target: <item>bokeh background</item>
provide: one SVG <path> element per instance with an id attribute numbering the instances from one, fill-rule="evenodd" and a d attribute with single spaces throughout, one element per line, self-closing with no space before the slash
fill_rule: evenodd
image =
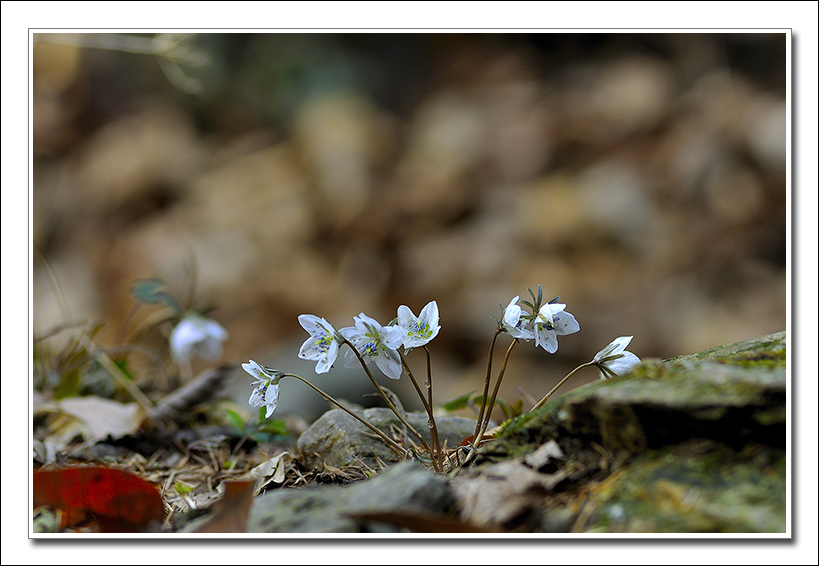
<path id="1" fill-rule="evenodd" d="M 561 338 L 553 356 L 527 343 L 516 346 L 500 397 L 527 405 L 617 336 L 634 335 L 629 349 L 641 357 L 665 358 L 786 329 L 786 34 L 622 34 L 415 34 L 250 34 L 36 35 L 33 50 L 33 327 L 39 337 L 67 322 L 105 322 L 94 341 L 112 347 L 127 341 L 152 308 L 136 308 L 130 289 L 136 278 L 162 277 L 175 297 L 218 306 L 208 314 L 229 330 L 222 361 L 239 364 L 250 359 L 304 375 L 332 393 L 366 405 L 371 386 L 361 373 L 341 366 L 320 377 L 296 354 L 306 334 L 297 323 L 298 314 L 315 313 L 341 328 L 361 311 L 387 324 L 402 303 L 417 313 L 430 299 L 439 302 L 442 330 L 430 345 L 437 402 L 482 388 L 489 344 L 503 305 L 541 284 L 546 301 L 558 295 L 582 326 L 579 333 Z M 131 361 L 143 386 L 160 392 L 179 370 L 167 359 L 168 324 L 139 339 L 163 357 L 163 364 L 136 352 Z M 325 404 L 301 384 L 284 382 L 278 413 L 314 418 Z M 408 383 L 385 380 L 411 409 L 419 406 Z M 237 370 L 233 393 L 244 402 L 250 393 L 250 377 Z M 569 388 L 598 378 L 588 369 L 571 379 Z M 424 356 L 413 352 L 408 361 L 423 375 Z M 496 353 L 496 369 L 510 340 L 503 337 Z M 210 365 L 197 360 L 195 372 Z"/>

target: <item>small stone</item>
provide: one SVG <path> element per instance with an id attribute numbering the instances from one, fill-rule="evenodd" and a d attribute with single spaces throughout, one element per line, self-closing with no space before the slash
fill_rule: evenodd
<path id="1" fill-rule="evenodd" d="M 321 485 L 270 491 L 252 502 L 246 532 L 285 533 L 324 532 L 401 532 L 402 528 L 352 518 L 355 514 L 392 512 L 443 515 L 453 507 L 455 501 L 452 491 L 445 478 L 411 462 L 403 462 L 384 473 L 349 486 L 333 486 Z"/>
<path id="2" fill-rule="evenodd" d="M 326 413 L 315 422 L 298 440 L 298 450 L 301 455 L 299 459 L 306 465 L 313 468 L 356 466 L 366 466 L 376 470 L 400 460 L 400 456 L 362 424 L 340 409 L 334 409 Z M 437 417 L 436 421 L 442 446 L 455 447 L 465 438 L 474 433 L 476 421 L 463 417 Z M 390 425 L 400 427 L 400 422 L 391 410 L 383 408 L 373 408 L 354 412 L 391 437 Z M 430 438 L 430 430 L 427 424 L 428 414 L 421 412 L 406 413 L 407 420 L 428 443 Z M 412 434 L 408 432 L 408 439 L 413 440 Z"/>

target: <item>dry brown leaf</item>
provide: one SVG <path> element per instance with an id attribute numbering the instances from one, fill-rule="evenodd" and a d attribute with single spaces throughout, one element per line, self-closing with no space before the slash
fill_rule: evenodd
<path id="1" fill-rule="evenodd" d="M 552 439 L 543 444 L 534 452 L 528 455 L 524 459 L 524 463 L 533 469 L 538 470 L 546 466 L 552 459 L 563 459 L 564 455 L 558 443 Z"/>
<path id="2" fill-rule="evenodd" d="M 48 412 L 57 413 L 57 417 L 50 423 L 50 432 L 44 442 L 51 444 L 58 450 L 62 449 L 75 437 L 79 435 L 85 440 L 93 442 L 107 438 L 109 434 L 114 438 L 119 438 L 137 431 L 144 418 L 144 413 L 137 403 L 125 404 L 94 396 L 68 398 L 38 407 L 36 412 Z"/>
<path id="3" fill-rule="evenodd" d="M 222 483 L 225 487 L 223 497 L 212 505 L 214 515 L 205 523 L 192 532 L 198 533 L 244 533 L 250 508 L 252 503 L 254 481 L 231 481 Z"/>
<path id="4" fill-rule="evenodd" d="M 282 484 L 286 478 L 285 470 L 287 465 L 295 459 L 289 452 L 284 452 L 260 464 L 238 478 L 236 480 L 247 481 L 254 481 L 255 485 L 254 490 L 254 495 L 257 495 L 265 486 L 271 482 Z"/>
<path id="5" fill-rule="evenodd" d="M 555 485 L 564 479 L 563 472 L 547 475 L 534 471 L 517 459 L 482 467 L 476 476 L 463 478 L 456 477 L 453 483 L 462 520 L 484 528 L 498 528 L 534 508 Z"/>

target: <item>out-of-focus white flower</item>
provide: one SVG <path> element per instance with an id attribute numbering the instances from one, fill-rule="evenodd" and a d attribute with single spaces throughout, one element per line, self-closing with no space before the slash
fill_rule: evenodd
<path id="1" fill-rule="evenodd" d="M 255 378 L 255 387 L 248 401 L 250 406 L 256 408 L 266 406 L 266 414 L 265 418 L 269 418 L 277 407 L 279 388 L 278 381 L 282 378 L 282 373 L 262 366 L 250 359 L 248 363 L 243 363 L 242 368 Z"/>
<path id="2" fill-rule="evenodd" d="M 503 328 L 514 338 L 529 340 L 535 337 L 534 333 L 531 329 L 531 320 L 526 318 L 522 318 L 522 308 L 517 304 L 520 297 L 516 295 L 505 309 L 502 324 Z"/>
<path id="3" fill-rule="evenodd" d="M 318 362 L 314 370 L 319 374 L 328 372 L 337 358 L 339 346 L 336 336 L 336 332 L 332 325 L 323 318 L 308 314 L 303 314 L 298 317 L 300 325 L 311 335 L 302 345 L 298 354 L 299 358 Z"/>
<path id="4" fill-rule="evenodd" d="M 171 333 L 169 339 L 171 355 L 177 364 L 188 363 L 195 354 L 209 361 L 216 361 L 222 354 L 222 344 L 228 337 L 227 331 L 218 323 L 211 319 L 195 313 L 188 313 L 176 326 Z"/>
<path id="5" fill-rule="evenodd" d="M 400 327 L 394 326 L 383 326 L 375 320 L 360 312 L 360 315 L 354 318 L 355 326 L 339 329 L 340 334 L 353 344 L 365 363 L 374 360 L 378 368 L 390 379 L 399 379 L 403 371 L 400 356 L 396 349 L 403 344 L 404 331 Z M 358 360 L 353 351 L 348 351 L 345 355 L 345 367 L 356 367 Z"/>
<path id="6" fill-rule="evenodd" d="M 439 320 L 439 311 L 436 301 L 431 301 L 422 310 L 418 318 L 416 318 L 409 307 L 402 305 L 398 308 L 398 326 L 403 332 L 402 340 L 404 348 L 408 349 L 423 346 L 432 340 L 437 334 L 440 329 Z"/>
<path id="7" fill-rule="evenodd" d="M 609 379 L 617 375 L 624 375 L 631 371 L 640 361 L 639 357 L 632 353 L 624 350 L 634 336 L 623 336 L 617 338 L 596 354 L 593 359 L 592 362 L 598 366 L 600 379 Z"/>
<path id="8" fill-rule="evenodd" d="M 534 320 L 534 329 L 536 346 L 542 346 L 548 353 L 553 353 L 558 349 L 557 335 L 567 335 L 579 331 L 580 327 L 574 316 L 569 313 L 564 311 L 566 305 L 558 303 L 547 303 L 542 306 Z"/>

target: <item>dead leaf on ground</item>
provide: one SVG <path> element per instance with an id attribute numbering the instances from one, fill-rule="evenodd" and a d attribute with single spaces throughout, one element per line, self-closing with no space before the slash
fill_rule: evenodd
<path id="1" fill-rule="evenodd" d="M 165 514 L 164 504 L 157 487 L 132 473 L 114 468 L 92 467 L 74 467 L 63 469 L 33 472 L 33 506 L 51 505 L 65 511 L 65 521 L 70 524 L 80 521 L 86 514 L 93 516 L 103 532 L 139 532 L 149 530 L 153 523 L 161 523 Z"/>
<path id="2" fill-rule="evenodd" d="M 224 487 L 224 496 L 212 505 L 213 516 L 205 523 L 192 532 L 198 533 L 245 533 L 247 520 L 254 493 L 255 481 L 227 481 L 222 483 Z"/>
<path id="3" fill-rule="evenodd" d="M 272 482 L 278 484 L 284 483 L 286 476 L 285 472 L 287 465 L 294 461 L 294 457 L 286 451 L 276 456 L 267 460 L 241 476 L 236 480 L 247 481 L 252 481 L 255 483 L 253 496 L 257 495 L 266 486 Z"/>
<path id="4" fill-rule="evenodd" d="M 543 468 L 553 460 L 557 459 L 562 460 L 564 455 L 558 443 L 552 439 L 543 444 L 534 452 L 528 455 L 524 459 L 524 463 L 535 470 L 539 470 Z"/>
<path id="5" fill-rule="evenodd" d="M 471 477 L 457 477 L 452 480 L 457 497 L 461 520 L 484 528 L 498 528 L 535 508 L 543 499 L 565 476 L 563 472 L 547 475 L 536 472 L 519 460 L 515 459 L 482 467 Z"/>
<path id="6" fill-rule="evenodd" d="M 93 442 L 109 437 L 118 438 L 137 432 L 145 416 L 140 406 L 136 403 L 122 403 L 94 396 L 68 398 L 34 407 L 35 414 L 46 412 L 57 415 L 49 425 L 50 433 L 44 441 L 60 450 L 68 445 L 75 437 L 80 436 L 86 441 Z"/>

